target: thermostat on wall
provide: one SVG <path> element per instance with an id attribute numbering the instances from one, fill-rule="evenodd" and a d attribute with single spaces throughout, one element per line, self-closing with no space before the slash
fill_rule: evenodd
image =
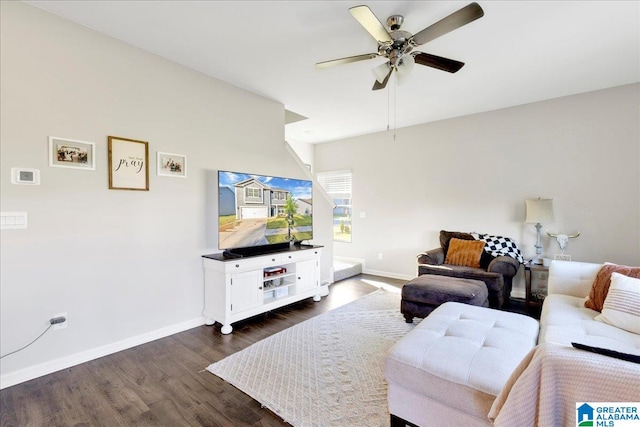
<path id="1" fill-rule="evenodd" d="M 40 185 L 40 172 L 38 169 L 22 168 L 11 168 L 11 182 L 15 184 Z"/>

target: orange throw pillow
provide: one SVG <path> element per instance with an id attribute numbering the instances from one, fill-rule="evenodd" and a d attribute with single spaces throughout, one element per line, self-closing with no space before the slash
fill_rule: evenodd
<path id="1" fill-rule="evenodd" d="M 608 263 L 605 263 L 598 272 L 594 281 L 588 298 L 583 305 L 586 307 L 601 312 L 611 283 L 611 274 L 615 272 L 626 276 L 640 279 L 640 267 L 633 267 Z"/>
<path id="2" fill-rule="evenodd" d="M 454 238 L 452 238 L 449 242 L 447 253 L 445 260 L 445 264 L 473 267 L 480 268 L 480 259 L 485 246 L 485 242 L 481 240 L 465 240 Z"/>

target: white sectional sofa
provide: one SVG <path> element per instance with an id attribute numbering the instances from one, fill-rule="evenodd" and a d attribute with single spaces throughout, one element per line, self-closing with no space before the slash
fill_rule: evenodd
<path id="1" fill-rule="evenodd" d="M 532 426 L 539 425 L 552 426 L 575 425 L 576 402 L 640 401 L 640 364 L 572 348 L 571 343 L 576 342 L 640 356 L 640 335 L 620 329 L 595 319 L 599 312 L 585 308 L 583 303 L 602 264 L 552 261 L 549 273 L 548 294 L 541 312 L 539 336 L 536 326 L 532 333 L 531 319 L 525 316 L 486 308 L 446 303 L 435 310 L 391 349 L 385 364 L 385 373 L 389 387 L 388 399 L 392 426 L 454 426 L 461 425 Z M 470 320 L 474 326 L 466 329 L 463 322 Z M 442 358 L 437 364 L 433 359 L 435 354 Z M 533 333 L 533 342 L 526 338 Z M 512 361 L 515 355 L 521 362 Z M 520 331 L 525 334 L 517 339 Z"/>

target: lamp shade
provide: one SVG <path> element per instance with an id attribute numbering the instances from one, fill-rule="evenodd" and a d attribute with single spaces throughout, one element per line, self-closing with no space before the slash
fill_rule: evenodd
<path id="1" fill-rule="evenodd" d="M 415 64 L 415 61 L 412 55 L 408 54 L 404 54 L 400 59 L 399 63 L 397 66 L 397 75 L 398 85 L 404 84 L 408 79 Z"/>
<path id="2" fill-rule="evenodd" d="M 378 82 L 378 83 L 382 84 L 389 73 L 390 69 L 390 65 L 388 61 L 372 69 L 372 71 Z"/>
<path id="3" fill-rule="evenodd" d="M 547 223 L 554 222 L 553 203 L 553 199 L 542 199 L 534 199 L 526 200 L 526 216 L 525 223 Z"/>

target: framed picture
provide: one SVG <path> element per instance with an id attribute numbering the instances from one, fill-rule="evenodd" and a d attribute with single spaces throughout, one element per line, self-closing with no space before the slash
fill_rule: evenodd
<path id="1" fill-rule="evenodd" d="M 161 152 L 157 152 L 157 175 L 162 176 L 180 177 L 185 178 L 187 175 L 187 159 L 185 155 Z"/>
<path id="2" fill-rule="evenodd" d="M 54 167 L 60 167 L 90 170 L 95 170 L 95 144 L 91 142 L 81 141 L 49 136 L 49 166 Z"/>
<path id="3" fill-rule="evenodd" d="M 134 190 L 149 191 L 148 142 L 112 136 L 108 136 L 108 143 L 109 186 L 109 189 Z"/>

